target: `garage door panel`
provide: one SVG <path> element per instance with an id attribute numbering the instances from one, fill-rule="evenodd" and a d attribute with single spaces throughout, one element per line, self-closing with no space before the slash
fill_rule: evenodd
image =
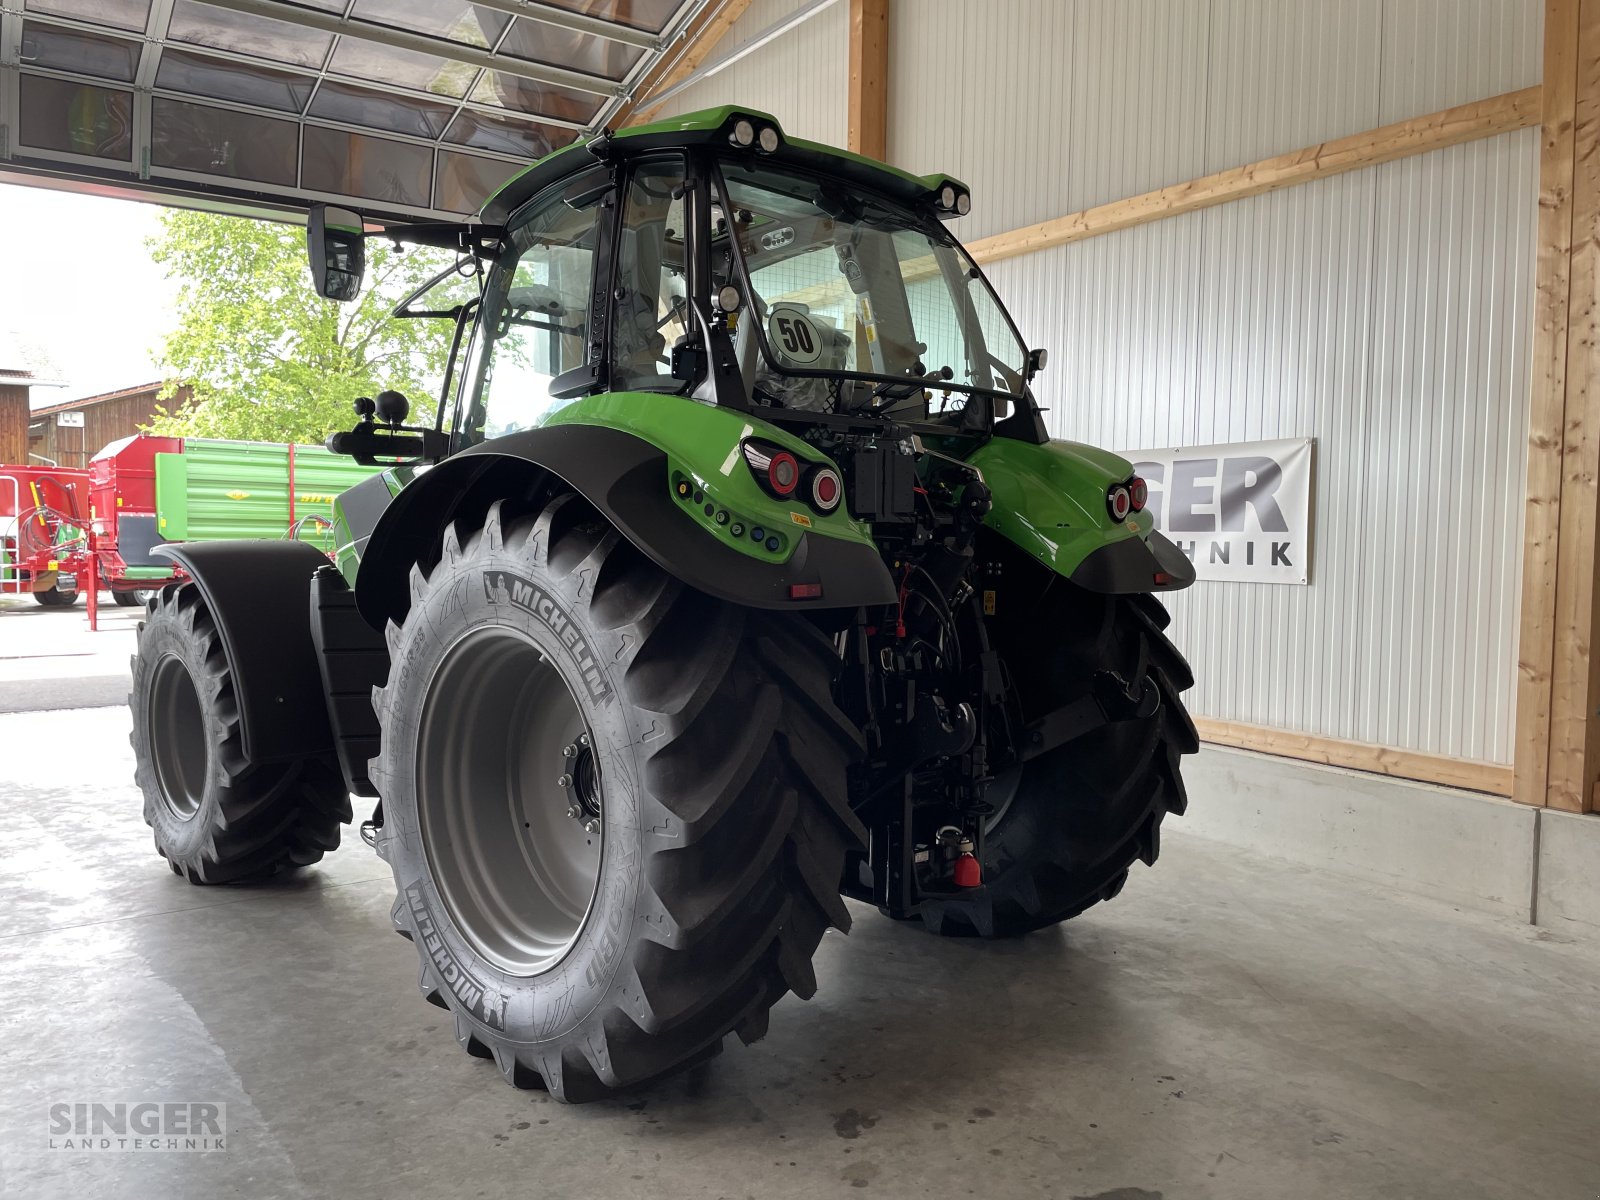
<path id="1" fill-rule="evenodd" d="M 177 191 L 223 210 L 296 211 L 317 200 L 343 202 L 377 219 L 442 219 L 475 212 L 494 187 L 530 161 L 600 129 L 695 17 L 715 0 L 531 0 L 524 4 L 451 0 L 21 0 L 0 13 L 0 170 L 121 186 L 143 196 Z"/>

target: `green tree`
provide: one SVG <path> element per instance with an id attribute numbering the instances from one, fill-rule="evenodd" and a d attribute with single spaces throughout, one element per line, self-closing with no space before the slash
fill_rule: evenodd
<path id="1" fill-rule="evenodd" d="M 312 287 L 302 227 L 191 211 L 171 210 L 162 215 L 160 232 L 148 241 L 153 258 L 180 284 L 176 328 L 166 339 L 158 357 L 171 389 L 183 382 L 192 388 L 192 399 L 170 411 L 163 407 L 149 428 L 156 433 L 312 443 L 354 423 L 352 400 L 392 387 L 411 399 L 413 419 L 432 419 L 448 352 L 451 324 L 445 319 L 392 319 L 389 312 L 405 295 L 452 262 L 447 252 L 410 247 L 399 253 L 389 243 L 369 239 L 366 283 L 358 300 L 343 304 L 318 297 Z"/>

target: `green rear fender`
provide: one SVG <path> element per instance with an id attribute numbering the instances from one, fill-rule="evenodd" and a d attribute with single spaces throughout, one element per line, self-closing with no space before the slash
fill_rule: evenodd
<path id="1" fill-rule="evenodd" d="M 1054 572 L 1090 590 L 1115 594 L 1172 590 L 1188 586 L 1195 579 L 1191 562 L 1157 530 L 1149 512 L 1133 514 L 1120 523 L 1112 518 L 1107 505 L 1107 489 L 1133 475 L 1132 464 L 1113 453 L 1079 443 L 1055 440 L 1042 445 L 996 437 L 975 451 L 967 461 L 981 470 L 994 501 L 985 523 Z"/>
<path id="2" fill-rule="evenodd" d="M 751 415 L 656 393 L 617 393 L 574 400 L 548 415 L 539 426 L 474 445 L 417 475 L 382 511 L 360 555 L 355 588 L 360 611 L 373 626 L 402 618 L 410 601 L 407 576 L 412 564 L 436 554 L 446 522 L 466 529 L 484 520 L 494 500 L 533 495 L 551 475 L 585 499 L 642 553 L 685 584 L 710 595 L 749 607 L 798 610 L 842 608 L 893 603 L 897 592 L 869 531 L 842 509 L 823 517 L 800 501 L 780 502 L 759 488 L 740 451 L 743 439 L 754 436 L 790 450 L 804 463 L 827 462 L 812 446 Z M 359 521 L 339 530 L 359 548 Z M 342 507 L 349 517 L 351 492 Z"/>
<path id="3" fill-rule="evenodd" d="M 850 516 L 843 505 L 824 517 L 797 497 L 787 503 L 772 498 L 756 482 L 740 451 L 743 440 L 753 437 L 791 451 L 802 464 L 820 463 L 838 467 L 803 440 L 755 416 L 674 396 L 640 393 L 619 393 L 579 399 L 550 413 L 541 427 L 594 426 L 624 431 L 660 449 L 666 456 L 665 497 L 708 537 L 744 556 L 760 562 L 789 563 L 805 537 L 824 538 L 877 550 L 868 527 Z M 691 490 L 684 496 L 678 484 L 687 482 Z"/>

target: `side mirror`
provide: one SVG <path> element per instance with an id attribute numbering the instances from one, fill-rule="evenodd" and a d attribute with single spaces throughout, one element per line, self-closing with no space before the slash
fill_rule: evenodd
<path id="1" fill-rule="evenodd" d="M 1047 350 L 1043 348 L 1036 348 L 1028 352 L 1024 378 L 1029 381 L 1040 372 L 1046 365 L 1048 358 Z"/>
<path id="2" fill-rule="evenodd" d="M 310 267 L 316 292 L 322 297 L 339 301 L 355 299 L 360 290 L 365 264 L 363 222 L 360 214 L 350 210 L 318 204 L 309 209 L 307 221 L 307 242 Z"/>

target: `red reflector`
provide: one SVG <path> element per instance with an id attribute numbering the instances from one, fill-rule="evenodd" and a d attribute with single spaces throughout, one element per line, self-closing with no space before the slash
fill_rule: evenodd
<path id="1" fill-rule="evenodd" d="M 794 600 L 804 600 L 821 598 L 823 594 L 823 587 L 821 583 L 794 583 L 789 586 L 789 599 Z"/>
<path id="2" fill-rule="evenodd" d="M 1173 577 L 1169 574 L 1165 572 L 1156 572 L 1153 576 L 1153 583 L 1157 586 L 1164 586 L 1173 582 Z"/>
<path id="3" fill-rule="evenodd" d="M 1132 508 L 1134 512 L 1142 511 L 1145 507 L 1148 500 L 1148 485 L 1143 478 L 1135 476 L 1130 479 L 1128 486 Z"/>
<path id="4" fill-rule="evenodd" d="M 1127 489 L 1119 485 L 1111 489 L 1108 494 L 1108 508 L 1113 519 L 1120 522 L 1128 516 L 1131 506 L 1131 499 Z"/>
<path id="5" fill-rule="evenodd" d="M 824 475 L 818 479 L 817 490 L 818 500 L 825 504 L 831 503 L 836 497 L 838 493 L 837 483 L 831 475 Z"/>

